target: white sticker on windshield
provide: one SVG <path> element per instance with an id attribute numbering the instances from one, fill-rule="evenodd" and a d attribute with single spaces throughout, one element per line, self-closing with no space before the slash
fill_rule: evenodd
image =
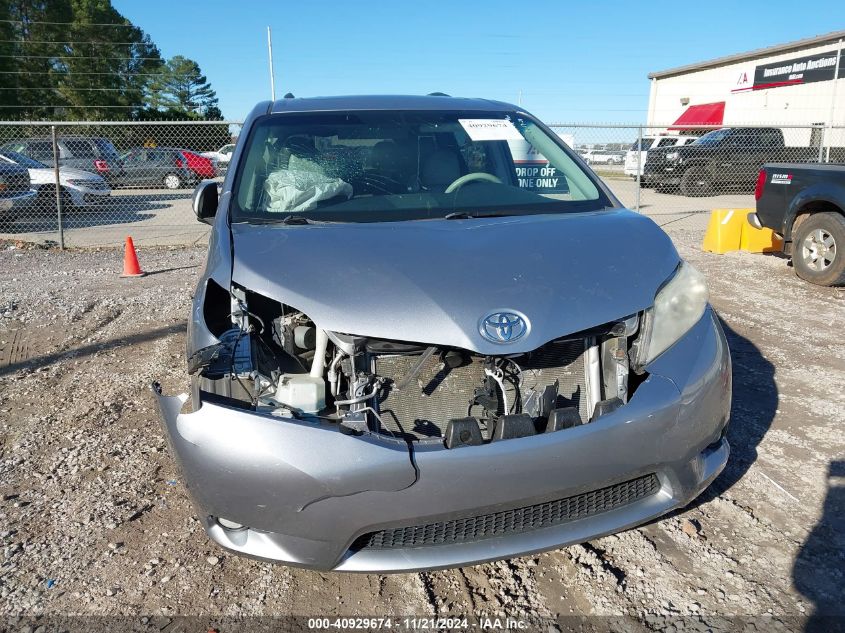
<path id="1" fill-rule="evenodd" d="M 514 140 L 521 140 L 524 138 L 510 121 L 502 119 L 459 119 L 459 122 L 473 141 Z"/>

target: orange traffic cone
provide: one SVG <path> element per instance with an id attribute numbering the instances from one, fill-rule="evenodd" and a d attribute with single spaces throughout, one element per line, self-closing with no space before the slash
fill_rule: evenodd
<path id="1" fill-rule="evenodd" d="M 124 263 L 122 277 L 138 277 L 143 276 L 146 274 L 140 267 L 132 238 L 127 235 L 125 246 Z"/>

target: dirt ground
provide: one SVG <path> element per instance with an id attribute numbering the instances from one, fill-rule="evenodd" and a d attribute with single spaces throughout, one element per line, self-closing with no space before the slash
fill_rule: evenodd
<path id="1" fill-rule="evenodd" d="M 238 558 L 219 549 L 204 536 L 160 428 L 148 384 L 160 379 L 167 394 L 185 390 L 184 328 L 192 289 L 204 259 L 204 248 L 142 249 L 141 264 L 154 275 L 132 280 L 118 278 L 122 253 L 112 250 L 61 252 L 0 245 L 0 613 L 4 617 L 61 614 L 155 616 L 201 615 L 213 620 L 227 616 L 448 615 L 562 618 L 548 623 L 549 633 L 571 626 L 585 630 L 605 628 L 611 620 L 568 618 L 572 616 L 630 616 L 616 630 L 727 630 L 738 625 L 737 615 L 753 630 L 793 630 L 806 626 L 805 617 L 845 613 L 845 443 L 842 431 L 845 420 L 845 291 L 811 286 L 798 280 L 782 258 L 738 253 L 716 256 L 699 251 L 701 232 L 666 225 L 683 256 L 708 275 L 714 305 L 725 324 L 734 362 L 734 399 L 729 438 L 733 452 L 726 471 L 703 496 L 682 512 L 628 532 L 532 557 L 445 571 L 381 576 L 320 573 Z"/>

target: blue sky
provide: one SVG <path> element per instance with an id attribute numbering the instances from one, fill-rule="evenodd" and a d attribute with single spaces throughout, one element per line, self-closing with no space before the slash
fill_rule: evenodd
<path id="1" fill-rule="evenodd" d="M 232 1 L 112 0 L 120 12 L 151 35 L 165 57 L 181 54 L 196 60 L 216 90 L 226 118 L 242 119 L 257 101 L 269 98 L 266 25 L 273 29 L 277 97 L 291 90 L 296 96 L 444 92 L 458 96 L 486 97 L 517 103 L 521 90 L 523 106 L 546 121 L 615 122 L 644 122 L 648 99 L 648 73 L 654 71 L 830 32 L 845 27 L 831 19 L 843 15 L 840 1 L 815 1 L 807 5 L 790 2 L 625 2 L 505 2 L 497 0 L 456 2 L 344 1 Z"/>

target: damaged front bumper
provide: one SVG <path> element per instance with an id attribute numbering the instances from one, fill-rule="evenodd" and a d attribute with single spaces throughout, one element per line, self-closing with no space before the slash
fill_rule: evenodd
<path id="1" fill-rule="evenodd" d="M 352 436 L 325 425 L 245 411 L 205 402 L 194 413 L 179 413 L 186 398 L 158 396 L 162 418 L 205 529 L 214 542 L 241 554 L 315 569 L 366 572 L 392 572 L 460 566 L 556 548 L 632 527 L 690 503 L 722 471 L 730 451 L 724 435 L 730 408 L 731 371 L 727 341 L 709 308 L 697 325 L 647 368 L 649 375 L 626 405 L 583 425 L 560 431 L 450 450 L 372 435 Z"/>

